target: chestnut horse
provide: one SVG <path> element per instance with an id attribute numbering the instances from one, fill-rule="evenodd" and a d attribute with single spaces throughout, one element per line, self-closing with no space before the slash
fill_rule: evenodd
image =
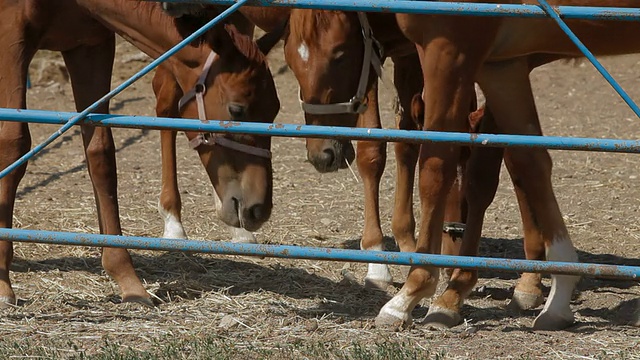
<path id="1" fill-rule="evenodd" d="M 26 108 L 25 86 L 28 66 L 38 48 L 61 51 L 70 74 L 76 106 L 80 111 L 109 91 L 115 47 L 114 30 L 151 56 L 155 58 L 184 38 L 173 19 L 162 12 L 158 4 L 142 3 L 123 0 L 64 0 L 53 2 L 42 0 L 0 1 L 0 46 L 6 51 L 0 59 L 0 76 L 3 80 L 0 90 L 0 107 Z M 207 118 L 272 122 L 280 107 L 272 77 L 263 57 L 276 42 L 269 36 L 263 37 L 260 47 L 232 26 L 215 28 L 204 36 L 199 45 L 186 47 L 168 60 L 162 76 L 170 74 L 179 86 L 159 92 L 188 93 L 197 84 L 209 88 L 193 102 L 189 97 L 180 112 L 183 117 L 198 118 L 203 112 Z M 188 134 L 202 161 L 221 200 L 222 220 L 233 226 L 245 225 L 249 229 L 255 229 L 268 219 L 272 206 L 272 174 L 268 138 L 247 136 L 218 138 L 207 134 Z M 98 209 L 100 232 L 107 234 L 122 234 L 118 213 L 115 150 L 111 131 L 107 128 L 82 126 L 83 143 Z M 135 301 L 151 305 L 150 297 L 136 274 L 128 251 L 124 249 L 103 248 L 102 263 L 106 271 L 119 285 L 123 301 Z M 29 150 L 31 141 L 27 123 L 3 122 L 0 126 L 0 167 L 4 168 Z M 0 227 L 12 227 L 12 216 L 17 186 L 24 175 L 26 166 L 22 166 L 0 181 Z M 16 300 L 9 278 L 9 270 L 13 252 L 11 242 L 1 241 L 0 246 L 0 304 L 14 304 Z M 96 111 L 107 114 L 109 104 L 104 104 Z M 239 25 L 246 32 L 253 29 L 241 21 Z M 217 55 L 207 64 L 213 49 Z"/>
<path id="2" fill-rule="evenodd" d="M 416 44 L 420 56 L 425 86 L 423 98 L 425 105 L 424 130 L 464 131 L 468 104 L 473 95 L 470 90 L 474 80 L 479 83 L 487 99 L 487 113 L 502 133 L 542 135 L 529 78 L 530 69 L 541 59 L 575 58 L 583 55 L 551 19 L 532 19 L 440 16 L 397 14 L 396 18 L 403 33 Z M 551 160 L 547 150 L 538 149 L 508 148 L 503 151 L 505 163 L 513 181 L 519 203 L 525 234 L 525 252 L 527 259 L 576 262 L 578 257 L 562 217 L 551 183 Z M 421 223 L 416 252 L 435 253 L 440 252 L 441 232 L 447 194 L 456 176 L 456 161 L 460 151 L 458 146 L 439 144 L 423 144 L 419 158 L 419 175 L 421 207 Z M 468 213 L 461 254 L 472 256 L 477 254 L 484 214 L 495 193 L 501 156 L 487 155 L 490 149 L 477 149 L 472 156 L 466 179 Z M 630 34 L 640 34 L 640 22 L 568 20 L 569 25 L 595 55 L 614 55 L 639 52 L 640 47 L 630 40 Z M 412 310 L 421 299 L 435 293 L 439 272 L 433 267 L 413 266 L 401 290 L 380 310 L 375 322 L 381 326 L 410 323 Z M 578 276 L 553 275 L 550 294 L 542 311 L 534 320 L 533 327 L 537 329 L 563 329 L 575 321 L 569 304 Z M 477 281 L 477 271 L 456 269 L 444 294 L 433 302 L 429 310 L 431 320 L 451 327 L 460 321 L 459 309 Z M 527 278 L 522 275 L 515 292 L 531 304 L 541 298 L 538 274 Z M 568 5 L 634 7 L 636 2 L 628 0 L 554 0 L 551 5 Z"/>
<path id="3" fill-rule="evenodd" d="M 334 11 L 293 9 L 290 18 L 290 29 L 285 41 L 285 56 L 300 85 L 300 94 L 307 124 L 319 125 L 381 128 L 378 100 L 377 77 L 386 56 L 394 61 L 394 83 L 398 96 L 397 128 L 414 131 L 422 122 L 423 111 L 420 97 L 423 87 L 422 78 L 415 75 L 421 71 L 415 46 L 400 32 L 393 13 L 361 13 Z M 385 166 L 386 156 L 386 143 L 360 140 L 357 145 L 357 158 L 358 168 L 363 180 L 365 192 L 365 221 L 360 249 L 371 250 L 383 250 L 383 239 L 379 214 L 379 183 Z M 406 143 L 395 143 L 397 170 L 395 202 L 392 221 L 392 232 L 401 251 L 415 251 L 415 224 L 412 201 L 415 172 L 419 145 Z M 308 158 L 319 171 L 334 171 L 352 160 L 353 149 L 349 141 L 318 139 L 307 139 Z M 445 220 L 449 223 L 460 223 L 464 218 L 465 206 L 460 187 L 455 185 L 447 199 L 447 214 Z M 369 264 L 369 270 L 365 278 L 365 284 L 375 285 L 384 289 L 393 281 L 388 266 L 383 264 Z M 459 245 L 455 232 L 446 231 L 443 252 L 457 255 Z M 466 158 L 461 156 L 458 170 L 458 180 L 462 179 Z M 471 105 L 472 112 L 476 106 L 474 100 Z"/>

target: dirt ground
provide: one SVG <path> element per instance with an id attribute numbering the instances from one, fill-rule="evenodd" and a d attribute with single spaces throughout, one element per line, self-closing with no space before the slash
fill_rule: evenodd
<path id="1" fill-rule="evenodd" d="M 391 287 L 387 293 L 374 292 L 344 278 L 344 269 L 362 280 L 367 267 L 362 264 L 134 251 L 134 261 L 147 288 L 161 303 L 155 311 L 118 303 L 118 289 L 101 268 L 98 249 L 26 244 L 17 244 L 12 277 L 20 305 L 0 315 L 3 351 L 16 357 L 35 355 L 36 347 L 61 356 L 101 353 L 106 342 L 120 349 L 151 350 L 169 340 L 214 339 L 241 358 L 280 357 L 305 358 L 346 356 L 345 349 L 393 343 L 416 352 L 378 357 L 457 358 L 640 358 L 640 329 L 623 325 L 640 294 L 638 282 L 584 278 L 580 285 L 581 294 L 572 303 L 577 325 L 561 332 L 533 332 L 529 329 L 538 310 L 520 314 L 510 313 L 504 307 L 510 297 L 517 273 L 481 272 L 478 286 L 462 312 L 466 323 L 448 331 L 428 329 L 420 325 L 398 332 L 376 330 L 373 320 L 380 307 L 398 290 Z M 584 152 L 553 151 L 555 192 L 582 261 L 640 266 L 640 225 L 636 222 L 640 205 L 638 158 L 631 155 Z M 348 171 L 320 175 L 306 160 L 304 139 L 275 138 L 273 143 L 274 163 L 274 212 L 271 220 L 256 234 L 261 243 L 350 248 L 357 248 L 363 223 L 362 184 Z M 73 129 L 32 160 L 19 190 L 14 225 L 20 228 L 98 233 L 94 201 L 81 146 L 79 129 Z M 589 63 L 574 65 L 557 63 L 533 71 L 533 84 L 545 134 L 632 139 L 640 138 L 639 121 Z M 115 129 L 121 216 L 125 235 L 162 236 L 163 223 L 156 209 L 160 186 L 159 132 L 155 131 Z M 211 186 L 198 159 L 182 135 L 178 138 L 179 174 L 184 207 L 183 216 L 188 235 L 193 239 L 228 240 L 227 231 L 214 214 Z M 487 214 L 481 250 L 484 256 L 523 258 L 522 229 L 511 183 L 504 169 L 497 197 Z M 72 93 L 58 54 L 40 52 L 30 71 L 34 87 L 28 92 L 28 105 L 33 109 L 73 111 Z M 295 79 L 285 66 L 281 46 L 269 56 L 282 105 L 277 122 L 303 123 Z M 149 75 L 111 102 L 113 113 L 150 115 L 155 113 Z M 629 56 L 602 60 L 633 98 L 640 101 L 640 56 Z M 396 164 L 391 146 L 381 189 L 381 218 L 389 249 L 394 249 L 390 228 Z M 113 84 L 119 84 L 149 61 L 137 49 L 119 41 Z M 381 87 L 382 114 L 386 127 L 393 127 L 392 97 L 392 62 L 386 62 L 387 85 Z M 57 128 L 51 126 L 33 125 L 34 144 L 44 139 Z M 427 314 L 427 300 L 413 312 L 416 320 Z M 400 279 L 399 269 L 393 268 L 395 278 Z"/>

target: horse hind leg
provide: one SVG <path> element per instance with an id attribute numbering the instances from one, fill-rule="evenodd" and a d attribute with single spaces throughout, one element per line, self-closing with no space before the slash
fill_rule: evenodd
<path id="1" fill-rule="evenodd" d="M 111 130 L 107 128 L 82 126 L 82 135 L 89 172 L 92 181 L 98 212 L 100 233 L 118 235 L 122 234 L 118 208 L 115 148 Z M 64 52 L 63 56 L 71 78 L 76 105 L 79 110 L 83 109 L 109 91 L 115 48 L 115 37 L 111 35 L 108 39 L 102 43 L 94 46 L 81 46 L 69 51 Z M 118 284 L 122 293 L 122 302 L 138 302 L 149 306 L 153 305 L 149 296 L 135 272 L 130 255 L 126 249 L 103 247 L 102 252 L 102 263 L 105 270 Z M 108 113 L 108 104 L 104 104 L 95 111 L 101 113 Z"/>
<path id="2" fill-rule="evenodd" d="M 164 221 L 164 227 L 163 238 L 180 239 L 188 239 L 181 219 L 181 199 L 178 187 L 177 178 L 176 151 L 176 143 L 177 131 L 169 130 L 161 130 L 162 181 L 161 182 L 161 191 L 158 206 L 158 210 Z M 157 70 L 152 81 L 152 85 L 156 99 L 156 112 L 157 116 L 162 117 L 175 118 L 179 117 L 178 102 L 182 94 L 182 92 L 170 70 L 164 65 L 160 65 Z"/>
<path id="3" fill-rule="evenodd" d="M 530 149 L 508 148 L 505 152 L 505 162 L 518 196 L 525 228 L 525 250 L 528 258 L 545 258 L 550 261 L 578 262 L 577 253 L 571 241 L 554 194 L 551 179 L 552 162 L 547 149 Z M 542 134 L 528 75 L 529 67 L 524 59 L 518 59 L 509 62 L 487 65 L 483 69 L 480 83 L 494 114 L 498 127 L 506 133 L 536 135 Z M 574 288 L 580 277 L 567 275 L 552 275 L 551 291 L 544 308 L 532 324 L 535 329 L 562 329 L 572 324 L 574 319 L 570 304 Z M 519 284 L 519 289 L 526 289 L 529 285 L 524 278 Z M 530 276 L 531 284 L 536 284 L 538 279 L 534 276 Z M 535 288 L 531 294 L 536 295 Z"/>
<path id="4" fill-rule="evenodd" d="M 22 28 L 16 20 L 15 15 L 6 10 L 0 16 L 0 30 L 3 35 L 0 39 L 0 47 L 4 50 L 0 60 L 0 107 L 22 109 L 26 108 L 26 83 L 28 66 L 37 48 L 28 46 L 21 32 Z M 29 151 L 31 144 L 31 139 L 27 123 L 11 122 L 0 122 L 0 169 L 4 169 Z M 0 228 L 11 228 L 17 188 L 26 171 L 26 163 L 1 179 L 0 180 Z M 13 249 L 12 242 L 6 241 L 0 241 L 0 308 L 16 304 L 16 298 L 10 282 L 9 271 L 13 256 Z M 8 15 L 11 19 L 2 19 Z"/>
<path id="5" fill-rule="evenodd" d="M 360 245 L 361 249 L 383 251 L 383 235 L 380 224 L 379 205 L 379 188 L 386 161 L 386 143 L 373 141 L 357 141 L 357 158 L 358 170 L 363 180 L 364 192 L 364 227 Z M 376 81 L 368 92 L 368 107 L 365 113 L 361 114 L 358 121 L 358 127 L 381 128 L 380 116 L 378 105 L 378 88 Z M 369 263 L 365 282 L 365 287 L 385 290 L 393 280 L 387 264 Z"/>

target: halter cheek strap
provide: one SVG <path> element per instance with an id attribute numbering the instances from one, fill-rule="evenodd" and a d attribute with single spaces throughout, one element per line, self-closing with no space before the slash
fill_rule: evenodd
<path id="1" fill-rule="evenodd" d="M 367 109 L 366 94 L 369 76 L 371 66 L 380 78 L 382 75 L 382 63 L 381 58 L 382 54 L 379 55 L 374 49 L 374 44 L 380 53 L 382 53 L 382 47 L 373 36 L 372 30 L 368 21 L 366 14 L 362 12 L 357 13 L 361 27 L 364 44 L 364 57 L 358 86 L 356 94 L 353 98 L 346 102 L 329 104 L 315 104 L 307 103 L 302 100 L 301 89 L 299 92 L 299 99 L 303 111 L 309 114 L 323 115 L 348 114 L 361 114 Z"/>
<path id="2" fill-rule="evenodd" d="M 209 133 L 200 133 L 195 137 L 189 140 L 189 144 L 192 149 L 196 149 L 203 145 L 210 146 L 217 145 L 248 154 L 270 159 L 272 155 L 270 150 L 245 144 L 226 138 L 222 135 Z M 180 111 L 190 101 L 195 98 L 196 101 L 199 119 L 204 122 L 208 121 L 205 108 L 204 97 L 207 89 L 205 83 L 212 66 L 218 56 L 213 50 L 205 62 L 202 73 L 199 77 L 194 87 L 183 96 L 179 101 L 178 106 Z"/>

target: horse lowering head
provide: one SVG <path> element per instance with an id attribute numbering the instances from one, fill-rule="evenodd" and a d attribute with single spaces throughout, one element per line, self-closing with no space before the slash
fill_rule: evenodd
<path id="1" fill-rule="evenodd" d="M 190 98 L 185 97 L 188 101 L 182 108 L 181 116 L 191 118 L 199 118 L 206 123 L 210 119 L 225 121 L 273 122 L 280 108 L 280 104 L 273 79 L 268 67 L 265 56 L 281 37 L 281 33 L 268 33 L 255 42 L 248 36 L 240 33 L 233 25 L 226 25 L 213 32 L 208 42 L 216 55 L 204 80 L 204 84 L 197 84 L 195 90 L 202 92 L 202 101 L 195 95 Z M 228 225 L 254 231 L 258 229 L 270 216 L 272 208 L 272 169 L 270 147 L 270 138 L 265 136 L 221 134 L 199 134 L 190 136 L 190 145 L 197 150 L 215 189 L 218 216 Z"/>
<path id="2" fill-rule="evenodd" d="M 352 127 L 356 125 L 359 114 L 366 108 L 366 92 L 369 88 L 375 72 L 370 70 L 371 64 L 363 60 L 365 56 L 365 46 L 362 29 L 356 14 L 336 11 L 293 9 L 290 18 L 289 34 L 285 39 L 285 57 L 300 85 L 300 99 L 303 105 L 306 123 L 311 125 L 342 126 Z M 355 157 L 354 149 L 350 141 L 342 140 L 307 139 L 307 157 L 319 172 L 336 171 L 347 166 Z M 362 72 L 365 65 L 367 73 Z"/>

